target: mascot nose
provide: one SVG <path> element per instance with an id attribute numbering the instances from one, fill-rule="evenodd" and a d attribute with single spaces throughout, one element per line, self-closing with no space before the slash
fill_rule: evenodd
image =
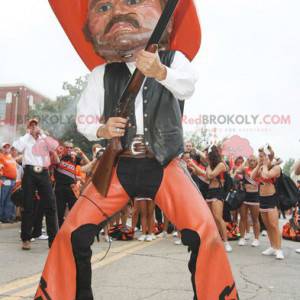
<path id="1" fill-rule="evenodd" d="M 113 6 L 113 14 L 115 15 L 119 15 L 126 14 L 129 10 L 129 6 L 124 4 L 126 2 L 124 1 L 116 1 L 114 5 Z"/>

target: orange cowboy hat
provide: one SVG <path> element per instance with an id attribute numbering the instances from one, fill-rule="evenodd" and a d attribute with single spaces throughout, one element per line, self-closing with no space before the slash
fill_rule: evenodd
<path id="1" fill-rule="evenodd" d="M 105 63 L 105 60 L 96 54 L 91 43 L 86 40 L 83 32 L 83 28 L 86 21 L 88 8 L 88 0 L 49 0 L 51 6 L 55 14 L 74 47 L 83 61 L 90 70 L 97 66 Z M 179 2 L 174 15 L 174 23 L 173 32 L 171 36 L 171 50 L 179 50 L 182 52 L 191 60 L 195 57 L 200 47 L 201 37 L 201 29 L 195 5 L 193 0 L 181 0 Z"/>

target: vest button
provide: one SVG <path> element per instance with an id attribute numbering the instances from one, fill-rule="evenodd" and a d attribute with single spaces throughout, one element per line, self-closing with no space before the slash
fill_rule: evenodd
<path id="1" fill-rule="evenodd" d="M 149 88 L 146 86 L 144 86 L 144 90 L 147 90 Z"/>
<path id="2" fill-rule="evenodd" d="M 148 117 L 148 114 L 146 113 L 145 112 L 144 117 Z"/>
<path id="3" fill-rule="evenodd" d="M 148 146 L 149 144 L 149 142 L 145 142 L 145 145 Z"/>
<path id="4" fill-rule="evenodd" d="M 147 132 L 148 130 L 148 128 L 144 128 L 144 131 Z"/>
<path id="5" fill-rule="evenodd" d="M 148 102 L 148 100 L 146 98 L 144 101 L 144 104 L 147 104 Z"/>

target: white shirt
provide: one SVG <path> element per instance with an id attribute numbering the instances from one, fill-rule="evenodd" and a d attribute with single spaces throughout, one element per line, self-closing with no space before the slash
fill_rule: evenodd
<path id="1" fill-rule="evenodd" d="M 99 140 L 96 135 L 101 123 L 100 121 L 104 111 L 104 85 L 103 80 L 105 68 L 105 64 L 95 68 L 92 72 L 89 77 L 87 86 L 83 92 L 77 106 L 77 114 L 76 121 L 78 131 L 91 141 Z M 167 76 L 165 80 L 159 82 L 173 94 L 175 98 L 185 100 L 189 98 L 193 95 L 198 76 L 188 59 L 180 52 L 176 52 L 170 68 L 167 67 Z M 135 103 L 135 113 L 137 129 L 137 134 L 144 134 L 143 113 L 143 104 L 142 87 L 137 96 Z M 132 75 L 135 69 L 135 63 L 126 63 Z"/>
<path id="2" fill-rule="evenodd" d="M 27 165 L 44 167 L 48 167 L 51 163 L 49 151 L 53 151 L 58 147 L 58 142 L 47 136 L 43 134 L 39 136 L 37 140 L 33 138 L 32 134 L 27 133 L 14 142 L 13 145 L 17 150 L 23 154 L 22 162 L 23 166 Z"/>

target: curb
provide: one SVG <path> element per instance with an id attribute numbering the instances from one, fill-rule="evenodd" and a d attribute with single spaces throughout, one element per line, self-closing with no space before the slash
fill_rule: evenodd
<path id="1" fill-rule="evenodd" d="M 15 222 L 17 223 L 9 224 L 0 223 L 0 230 L 10 229 L 15 228 L 19 228 L 21 223 L 19 222 Z"/>

